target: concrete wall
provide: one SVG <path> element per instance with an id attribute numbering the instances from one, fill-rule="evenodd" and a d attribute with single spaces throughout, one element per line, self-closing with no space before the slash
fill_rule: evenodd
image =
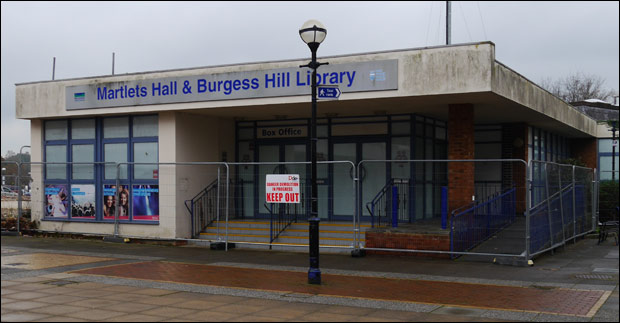
<path id="1" fill-rule="evenodd" d="M 347 103 L 371 98 L 376 102 L 381 99 L 407 99 L 411 101 L 394 101 L 396 105 L 410 105 L 413 113 L 417 109 L 423 113 L 428 110 L 428 103 L 443 104 L 486 102 L 492 106 L 491 111 L 501 108 L 508 112 L 515 103 L 529 112 L 528 118 L 535 120 L 545 115 L 553 119 L 555 126 L 574 128 L 571 137 L 586 137 L 595 135 L 596 123 L 592 120 L 509 68 L 495 60 L 495 45 L 489 42 L 341 56 L 320 57 L 320 61 L 327 61 L 332 65 L 357 62 L 398 59 L 398 90 L 343 93 L 338 101 L 338 107 L 349 107 L 359 113 L 356 106 Z M 201 110 L 252 107 L 251 111 L 259 111 L 264 114 L 259 119 L 273 118 L 273 113 L 259 108 L 266 106 L 273 107 L 308 103 L 309 95 L 164 104 L 76 110 L 66 110 L 65 88 L 69 86 L 116 82 L 122 82 L 171 77 L 180 77 L 248 71 L 254 71 L 296 67 L 307 63 L 307 59 L 254 63 L 117 75 L 113 75 L 64 80 L 16 84 L 16 117 L 24 119 L 49 118 L 59 118 L 100 115 L 121 115 L 152 112 Z M 503 122 L 529 122 L 525 120 L 504 120 Z M 379 108 L 389 111 L 390 105 Z M 374 108 L 370 108 L 364 113 L 372 113 Z M 336 105 L 332 101 L 323 106 Z M 476 102 L 470 102 L 475 93 Z M 516 119 L 524 114 L 517 113 Z M 504 100 L 498 101 L 498 95 Z M 425 98 L 417 101 L 413 98 Z"/>
<path id="2" fill-rule="evenodd" d="M 579 130 L 584 137 L 592 136 L 596 136 L 596 121 L 578 111 L 560 99 L 556 97 L 499 62 L 495 62 L 493 69 L 492 91 L 512 101 L 527 107 L 534 111 L 550 117 L 564 124 Z"/>
<path id="3" fill-rule="evenodd" d="M 176 150 L 177 162 L 221 162 L 224 151 L 228 161 L 234 161 L 235 143 L 235 125 L 232 119 L 203 116 L 191 113 L 179 112 L 176 116 L 177 127 L 176 132 Z M 185 206 L 185 201 L 191 199 L 209 184 L 216 180 L 219 167 L 221 183 L 225 183 L 226 167 L 214 165 L 176 165 L 177 174 L 176 181 L 176 233 L 178 237 L 190 238 L 191 228 L 190 215 Z"/>
<path id="4" fill-rule="evenodd" d="M 487 92 L 491 90 L 491 80 L 494 55 L 494 44 L 488 42 L 484 43 L 432 48 L 374 53 L 344 56 L 326 57 L 320 58 L 332 64 L 336 64 L 377 60 L 398 59 L 399 81 L 399 90 L 350 93 L 345 93 L 340 97 L 340 101 L 374 98 L 404 97 L 426 95 Z M 78 110 L 66 111 L 65 87 L 79 85 L 114 82 L 122 82 L 149 79 L 260 70 L 293 67 L 308 63 L 305 59 L 288 61 L 235 65 L 131 74 L 64 80 L 17 84 L 16 89 L 16 117 L 24 119 L 117 114 L 124 114 L 145 112 L 202 109 L 241 106 L 254 106 L 308 102 L 308 95 L 269 98 L 247 99 L 138 106 Z"/>
<path id="5" fill-rule="evenodd" d="M 36 119 L 31 121 L 31 163 L 32 161 L 31 170 L 32 183 L 31 194 L 31 219 L 40 221 L 43 217 L 43 210 L 45 201 L 43 183 L 43 166 L 40 164 L 36 164 L 43 161 L 43 124 L 42 120 Z M 41 227 L 43 227 L 45 223 L 41 223 Z"/>

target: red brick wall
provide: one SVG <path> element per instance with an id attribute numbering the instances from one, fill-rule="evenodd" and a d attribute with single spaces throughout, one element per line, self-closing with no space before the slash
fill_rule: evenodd
<path id="1" fill-rule="evenodd" d="M 366 247 L 371 248 L 383 248 L 398 249 L 421 250 L 450 251 L 450 236 L 447 234 L 430 234 L 408 233 L 384 232 L 366 232 Z M 368 250 L 368 254 L 383 254 L 437 258 L 450 258 L 450 254 L 439 254 L 404 252 L 398 252 L 378 251 Z"/>
<path id="2" fill-rule="evenodd" d="M 572 158 L 577 159 L 585 163 L 586 167 L 591 168 L 598 168 L 597 161 L 597 145 L 596 138 L 580 138 L 576 139 L 572 139 L 570 145 Z"/>
<path id="3" fill-rule="evenodd" d="M 474 159 L 475 146 L 474 141 L 474 107 L 470 104 L 460 104 L 458 105 L 449 105 L 448 136 L 448 158 L 451 160 L 470 159 Z M 458 162 L 448 162 L 448 195 L 449 199 L 448 204 L 449 212 L 455 209 L 466 205 L 472 202 L 472 197 L 475 193 L 474 186 L 474 171 L 475 167 L 474 163 Z"/>

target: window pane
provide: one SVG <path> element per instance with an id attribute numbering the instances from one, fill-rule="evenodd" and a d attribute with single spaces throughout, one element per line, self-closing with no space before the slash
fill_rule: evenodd
<path id="1" fill-rule="evenodd" d="M 395 122 L 393 123 L 392 124 L 392 135 L 409 135 L 410 133 L 410 123 L 408 122 Z"/>
<path id="2" fill-rule="evenodd" d="M 497 142 L 501 141 L 501 131 L 475 131 L 474 136 L 475 143 L 476 142 Z"/>
<path id="3" fill-rule="evenodd" d="M 134 117 L 133 122 L 133 137 L 158 137 L 158 116 L 141 116 L 139 117 Z"/>
<path id="4" fill-rule="evenodd" d="M 445 140 L 446 138 L 446 128 L 438 127 L 436 127 L 436 132 L 435 137 L 436 139 Z"/>
<path id="5" fill-rule="evenodd" d="M 253 139 L 254 135 L 254 128 L 239 128 L 238 134 L 238 138 L 239 140 L 248 139 Z"/>
<path id="6" fill-rule="evenodd" d="M 94 145 L 72 145 L 72 159 L 74 163 L 84 162 L 88 162 L 90 163 L 94 162 Z M 73 164 L 72 170 L 73 168 L 72 177 L 74 179 L 87 179 L 91 180 L 94 179 L 94 164 Z"/>
<path id="7" fill-rule="evenodd" d="M 397 138 L 392 138 L 391 157 L 392 160 L 410 160 L 410 137 L 395 137 Z M 410 170 L 410 162 L 396 162 L 392 164 L 392 178 L 409 178 Z"/>
<path id="8" fill-rule="evenodd" d="M 104 144 L 104 154 L 105 162 L 113 162 L 122 163 L 127 162 L 127 144 L 123 143 L 116 144 Z M 108 180 L 112 179 L 116 179 L 117 175 L 117 170 L 115 165 L 105 165 L 105 179 Z M 120 165 L 120 179 L 127 179 L 127 165 Z"/>
<path id="9" fill-rule="evenodd" d="M 104 138 L 127 138 L 129 135 L 129 120 L 126 116 L 122 118 L 110 118 L 104 119 Z"/>
<path id="10" fill-rule="evenodd" d="M 614 159 L 612 156 L 603 156 L 605 157 L 600 157 L 600 166 L 599 164 L 600 172 L 600 178 L 603 179 L 611 179 L 612 175 L 612 160 L 615 165 L 614 171 L 615 170 L 616 177 L 614 178 L 618 179 L 619 178 L 618 173 L 620 165 L 620 157 L 616 156 Z"/>
<path id="11" fill-rule="evenodd" d="M 68 132 L 67 127 L 67 123 L 66 119 L 61 121 L 47 121 L 45 124 L 45 140 L 67 140 L 68 136 L 67 135 Z"/>
<path id="12" fill-rule="evenodd" d="M 613 143 L 612 139 L 599 139 L 599 153 L 611 153 L 612 151 L 612 143 Z M 617 146 L 616 151 L 618 151 L 618 147 Z"/>
<path id="13" fill-rule="evenodd" d="M 66 162 L 66 154 L 67 150 L 65 145 L 49 146 L 49 144 L 46 148 L 46 162 Z M 66 179 L 66 164 L 47 164 L 46 167 L 46 179 Z"/>
<path id="14" fill-rule="evenodd" d="M 155 163 L 151 165 L 135 165 L 134 170 L 134 179 L 153 179 L 153 170 L 158 169 L 157 161 L 158 161 L 158 143 L 134 143 L 134 163 Z"/>
<path id="15" fill-rule="evenodd" d="M 79 120 L 72 120 L 72 139 L 95 139 L 95 119 L 81 119 Z"/>

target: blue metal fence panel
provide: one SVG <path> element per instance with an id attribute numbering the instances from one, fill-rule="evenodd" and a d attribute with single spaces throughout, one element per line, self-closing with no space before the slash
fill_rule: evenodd
<path id="1" fill-rule="evenodd" d="M 516 189 L 512 188 L 506 192 L 487 201 L 476 205 L 463 211 L 453 215 L 450 220 L 451 224 L 451 251 L 464 252 L 472 249 L 515 221 L 516 211 Z"/>

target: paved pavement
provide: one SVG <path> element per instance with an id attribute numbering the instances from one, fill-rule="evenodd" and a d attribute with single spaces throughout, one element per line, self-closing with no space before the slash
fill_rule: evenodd
<path id="1" fill-rule="evenodd" d="M 245 250 L 215 251 L 205 248 L 152 245 L 55 238 L 2 236 L 2 321 L 299 321 L 619 321 L 618 280 L 618 248 L 612 240 L 596 246 L 596 240 L 586 239 L 560 249 L 553 255 L 544 255 L 536 259 L 534 267 L 513 267 L 484 262 L 460 261 L 372 255 L 357 259 L 346 255 L 321 254 L 322 286 L 307 285 L 308 255 L 303 253 Z"/>

